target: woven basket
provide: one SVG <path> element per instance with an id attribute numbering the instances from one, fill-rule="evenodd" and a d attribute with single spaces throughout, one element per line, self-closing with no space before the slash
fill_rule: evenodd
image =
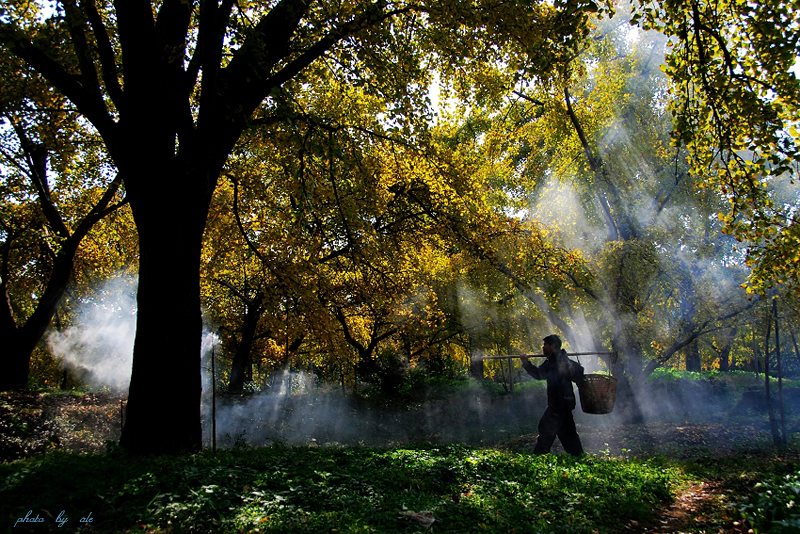
<path id="1" fill-rule="evenodd" d="M 583 412 L 591 414 L 606 414 L 612 411 L 615 403 L 616 395 L 616 379 L 608 375 L 596 374 L 586 374 L 583 381 L 578 384 L 578 388 Z"/>

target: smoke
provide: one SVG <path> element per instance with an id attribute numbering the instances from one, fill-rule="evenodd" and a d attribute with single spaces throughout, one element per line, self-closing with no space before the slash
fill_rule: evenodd
<path id="1" fill-rule="evenodd" d="M 572 326 L 571 324 L 571 331 L 570 346 L 565 347 L 568 352 L 590 352 L 598 350 L 604 351 L 603 347 L 597 347 L 595 341 L 596 336 L 592 333 L 599 330 L 598 326 L 589 322 L 582 310 L 577 310 L 571 313 Z M 589 355 L 580 357 L 574 357 L 584 368 L 585 373 L 592 373 L 603 370 L 607 370 L 607 367 L 601 358 L 597 355 Z"/>
<path id="2" fill-rule="evenodd" d="M 296 444 L 317 441 L 353 442 L 365 433 L 362 425 L 364 418 L 358 416 L 343 397 L 331 391 L 315 387 L 311 376 L 305 373 L 285 371 L 274 376 L 271 386 L 262 392 L 248 397 L 223 396 L 212 400 L 210 388 L 204 398 L 203 408 L 204 426 L 208 442 L 211 438 L 212 419 L 215 415 L 217 442 L 222 446 L 232 446 L 244 444 L 259 445 L 274 443 Z"/>
<path id="3" fill-rule="evenodd" d="M 130 380 L 133 347 L 136 324 L 136 282 L 128 277 L 118 277 L 107 281 L 96 290 L 93 297 L 83 302 L 78 311 L 75 322 L 63 331 L 52 331 L 45 337 L 50 351 L 64 362 L 65 366 L 91 385 L 105 387 L 121 392 L 127 390 Z"/>
<path id="4" fill-rule="evenodd" d="M 285 370 L 275 376 L 272 385 L 260 393 L 245 397 L 222 396 L 216 399 L 216 442 L 219 447 L 258 446 L 274 444 L 297 445 L 344 445 L 389 446 L 424 442 L 433 443 L 492 443 L 535 431 L 540 412 L 546 403 L 544 386 L 527 390 L 519 394 L 499 396 L 490 392 L 480 383 L 471 380 L 456 392 L 436 394 L 405 408 L 381 406 L 344 392 L 336 386 L 318 383 L 312 374 Z M 210 394 L 203 407 L 205 441 L 208 445 L 212 437 L 212 411 Z"/>

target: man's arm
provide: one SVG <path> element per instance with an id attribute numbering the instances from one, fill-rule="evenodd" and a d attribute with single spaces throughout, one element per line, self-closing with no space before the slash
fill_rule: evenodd
<path id="1" fill-rule="evenodd" d="M 541 366 L 537 367 L 530 363 L 529 359 L 525 357 L 521 358 L 523 368 L 534 378 L 538 380 L 546 379 L 546 371 L 545 367 L 547 364 L 546 360 Z"/>

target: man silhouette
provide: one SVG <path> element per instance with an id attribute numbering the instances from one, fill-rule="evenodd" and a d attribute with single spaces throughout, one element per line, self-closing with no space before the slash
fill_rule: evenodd
<path id="1" fill-rule="evenodd" d="M 537 367 L 530 363 L 527 357 L 522 357 L 522 365 L 531 376 L 539 380 L 547 380 L 547 393 L 548 405 L 539 422 L 538 429 L 539 433 L 534 451 L 535 454 L 544 454 L 550 452 L 556 436 L 569 454 L 576 456 L 583 454 L 582 444 L 576 430 L 572 412 L 576 405 L 576 399 L 571 382 L 583 381 L 584 369 L 580 364 L 569 359 L 561 346 L 561 339 L 556 335 L 549 335 L 543 339 L 543 353 L 547 359 Z"/>

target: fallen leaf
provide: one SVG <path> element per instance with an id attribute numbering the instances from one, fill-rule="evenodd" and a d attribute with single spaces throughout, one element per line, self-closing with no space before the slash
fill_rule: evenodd
<path id="1" fill-rule="evenodd" d="M 432 512 L 428 511 L 416 512 L 408 510 L 400 512 L 400 517 L 408 519 L 413 521 L 425 527 L 425 528 L 429 528 L 436 520 Z"/>

